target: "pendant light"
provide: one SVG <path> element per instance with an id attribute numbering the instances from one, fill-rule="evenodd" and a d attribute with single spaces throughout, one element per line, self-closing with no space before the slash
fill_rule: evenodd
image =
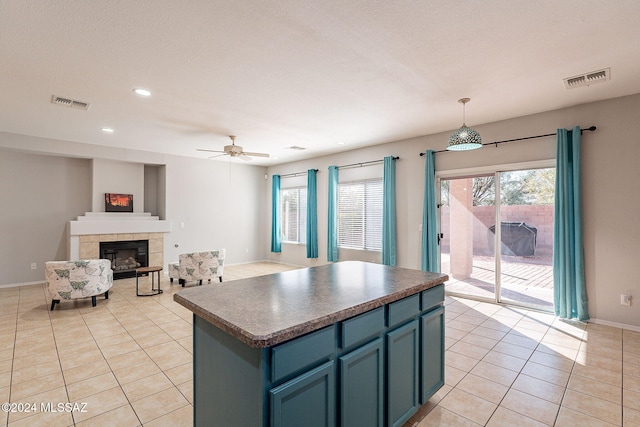
<path id="1" fill-rule="evenodd" d="M 479 133 L 465 125 L 465 109 L 466 103 L 470 101 L 470 98 L 463 98 L 458 100 L 458 102 L 463 104 L 463 122 L 462 127 L 452 133 L 449 139 L 447 150 L 456 151 L 473 150 L 482 147 L 482 139 Z"/>

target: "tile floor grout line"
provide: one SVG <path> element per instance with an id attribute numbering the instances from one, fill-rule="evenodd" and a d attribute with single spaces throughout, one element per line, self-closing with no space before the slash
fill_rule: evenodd
<path id="1" fill-rule="evenodd" d="M 482 418 L 487 417 L 486 425 L 493 425 L 498 421 L 505 422 L 510 419 L 526 421 L 526 416 L 501 406 L 510 390 L 516 390 L 513 386 L 520 376 L 527 381 L 520 384 L 525 387 L 519 387 L 530 391 L 518 394 L 525 402 L 529 396 L 544 395 L 541 400 L 549 402 L 545 398 L 559 399 L 554 419 L 551 412 L 542 416 L 558 427 L 569 424 L 570 419 L 589 419 L 596 423 L 603 422 L 599 417 L 604 417 L 606 413 L 621 419 L 620 423 L 628 427 L 632 420 L 636 420 L 640 413 L 634 406 L 624 406 L 624 397 L 630 389 L 625 389 L 625 377 L 639 372 L 640 362 L 636 355 L 640 355 L 640 347 L 633 343 L 640 343 L 640 334 L 596 324 L 574 325 L 561 321 L 555 316 L 542 316 L 523 309 L 511 310 L 504 306 L 497 308 L 481 302 L 463 299 L 453 299 L 448 296 L 446 305 L 452 305 L 446 310 L 445 333 L 446 344 L 445 351 L 452 355 L 457 354 L 472 354 L 474 358 L 483 355 L 479 359 L 475 359 L 472 368 L 464 365 L 465 358 L 458 359 L 454 362 L 461 366 L 465 366 L 463 372 L 447 364 L 447 369 L 451 368 L 452 379 L 458 379 L 455 385 L 445 383 L 446 387 L 435 396 L 424 406 L 427 410 L 409 420 L 415 426 L 431 426 L 434 419 L 442 417 L 442 423 L 460 420 L 457 425 L 474 422 L 456 412 L 458 408 L 463 410 L 464 402 L 451 406 L 453 412 L 440 405 L 447 398 L 453 404 L 451 393 L 456 390 L 463 391 L 459 384 L 464 381 L 463 388 L 472 390 L 483 395 L 478 397 L 494 404 L 483 408 Z M 39 337 L 53 339 L 53 350 L 50 357 L 58 357 L 56 369 L 61 369 L 64 361 L 60 359 L 60 351 L 70 350 L 71 346 L 60 345 L 62 339 L 74 341 L 74 332 L 69 329 L 71 335 L 64 334 L 68 329 L 65 325 L 70 323 L 75 324 L 78 315 L 82 317 L 82 329 L 86 329 L 87 337 L 91 337 L 91 344 L 99 350 L 108 372 L 115 375 L 110 363 L 106 361 L 105 354 L 118 354 L 118 347 L 107 349 L 104 345 L 109 344 L 109 339 L 100 338 L 98 345 L 97 337 L 104 335 L 112 336 L 105 330 L 99 330 L 100 320 L 106 317 L 113 318 L 120 327 L 124 328 L 122 336 L 112 339 L 116 342 L 124 339 L 139 346 L 143 354 L 149 358 L 148 347 L 144 347 L 139 341 L 154 343 L 168 339 L 182 355 L 180 360 L 160 360 L 160 364 L 154 360 L 154 366 L 168 378 L 171 385 L 168 390 L 173 390 L 170 395 L 175 398 L 169 411 L 154 418 L 153 423 L 168 423 L 172 420 L 171 424 L 189 423 L 193 414 L 193 402 L 187 397 L 191 394 L 187 383 L 194 379 L 187 375 L 186 363 L 181 363 L 188 353 L 192 356 L 192 348 L 183 336 L 189 331 L 193 319 L 187 317 L 187 313 L 170 298 L 179 289 L 169 290 L 164 298 L 155 297 L 153 301 L 136 300 L 128 291 L 132 284 L 123 282 L 114 285 L 120 295 L 106 307 L 104 312 L 93 311 L 83 302 L 70 304 L 69 308 L 79 305 L 82 309 L 67 310 L 76 313 L 68 316 L 64 313 L 50 312 L 45 305 L 40 304 L 43 294 L 46 294 L 46 288 L 41 284 L 36 287 L 23 288 L 14 292 L 0 289 L 0 293 L 5 301 L 9 301 L 9 295 L 14 295 L 5 307 L 17 308 L 9 314 L 9 321 L 14 328 L 9 340 L 13 342 L 13 348 L 5 353 L 7 360 L 10 355 L 13 359 L 6 364 L 12 368 L 4 377 L 10 379 L 6 393 L 11 396 L 13 381 L 31 377 L 47 375 L 46 363 L 35 370 L 29 370 L 32 365 L 27 365 L 31 359 L 29 348 L 32 342 L 37 344 L 39 349 L 47 350 L 45 343 L 41 345 L 33 337 Z M 603 408 L 608 412 L 603 412 L 596 416 L 590 415 L 596 408 L 573 409 L 562 403 L 576 404 L 581 398 L 579 394 L 575 402 L 576 395 L 569 394 L 569 383 L 575 380 L 599 381 L 601 372 L 605 381 L 602 388 L 588 388 L 589 393 L 584 396 L 603 401 Z M 491 387 L 493 367 L 508 366 L 510 368 L 501 368 L 511 372 L 505 379 L 513 378 L 505 389 L 505 394 L 500 397 L 498 388 L 489 395 L 482 393 L 482 387 Z M 131 425 L 142 423 L 126 394 L 121 406 L 110 411 L 118 410 L 117 415 L 128 418 Z M 138 324 L 142 318 L 144 322 L 150 322 L 148 326 L 154 328 L 151 335 L 162 335 L 163 338 L 145 340 L 133 338 L 137 330 L 143 330 Z M 68 397 L 71 390 L 68 379 L 85 376 L 84 370 L 80 369 L 77 373 L 62 371 L 63 384 Z M 472 370 L 482 361 L 488 377 L 472 378 Z M 564 386 L 557 386 L 558 382 L 552 382 L 553 378 L 547 368 L 558 369 L 558 379 L 568 378 Z M 242 279 L 252 274 L 261 275 L 266 274 L 259 268 L 254 268 L 248 273 L 234 273 L 235 279 Z M 51 337 L 47 338 L 44 328 L 41 332 L 31 332 L 43 326 L 48 327 L 51 332 Z M 554 395 L 545 395 L 546 383 L 562 388 L 548 390 Z M 119 392 L 125 394 L 121 379 L 116 378 L 116 382 Z M 535 363 L 535 371 L 522 372 L 526 366 Z M 622 356 L 607 351 L 603 347 L 614 347 Z M 155 404 L 144 410 L 155 416 Z M 636 375 L 632 375 L 629 384 L 636 388 Z M 516 407 L 522 403 L 516 400 L 511 400 L 510 404 Z M 98 421 L 99 414 L 78 423 L 82 425 L 93 417 Z M 76 422 L 73 417 L 67 424 L 75 426 Z M 630 361 L 631 365 L 625 365 L 625 353 Z M 459 318 L 460 323 L 455 322 L 455 328 L 449 323 Z M 126 358 L 117 363 L 125 367 Z M 19 361 L 20 357 L 29 356 L 29 360 Z M 576 386 L 584 383 L 575 383 L 571 390 L 576 391 Z M 135 308 L 135 313 L 130 317 L 128 312 Z M 539 372 L 543 378 L 538 378 L 533 372 Z M 628 350 L 634 350 L 633 356 L 625 352 Z M 13 369 L 22 366 L 25 372 Z M 12 391 L 27 390 L 24 386 Z M 42 393 L 42 400 L 47 400 L 46 393 Z M 109 419 L 102 414 L 101 422 Z M 162 370 L 159 365 L 172 367 Z M 485 395 L 499 403 L 485 399 Z M 434 410 L 439 411 L 427 419 Z M 614 356 L 610 363 L 605 359 Z M 530 353 L 525 353 L 523 349 L 528 349 Z M 526 354 L 525 360 L 519 358 Z M 579 393 L 587 390 L 577 389 Z M 182 382 L 184 378 L 192 379 Z M 462 326 L 462 330 L 454 329 Z M 76 354 L 82 355 L 83 350 Z M 500 345 L 499 350 L 494 347 Z M 617 393 L 611 395 L 609 391 Z M 468 415 L 475 416 L 467 411 Z M 25 422 L 22 418 L 19 423 Z M 460 346 L 454 347 L 459 342 Z M 179 369 L 182 365 L 186 368 Z M 174 407 L 173 404 L 182 406 Z M 8 415 L 5 421 L 9 421 Z M 172 365 L 181 362 L 176 366 Z"/>
<path id="2" fill-rule="evenodd" d="M 548 333 L 551 328 L 551 325 L 548 325 L 546 329 L 545 333 L 537 342 L 536 346 L 532 349 L 531 353 L 528 357 L 525 361 L 522 368 L 518 371 L 516 376 L 509 386 L 507 390 L 500 400 L 496 405 L 495 409 L 494 409 L 484 425 L 485 426 L 489 423 L 491 419 L 503 402 L 510 390 L 512 390 L 515 383 L 520 375 L 526 375 L 522 371 L 526 365 L 531 359 L 532 356 L 541 344 L 541 342 Z M 516 344 L 512 344 L 502 340 L 513 331 L 520 333 L 514 329 L 527 315 L 523 313 L 523 317 L 518 320 L 514 325 L 510 327 L 509 331 L 505 333 L 505 335 L 493 345 L 487 354 L 491 351 L 493 351 L 498 344 L 502 342 L 516 346 L 522 348 L 527 348 Z M 525 391 L 520 391 L 523 393 L 542 400 L 546 401 L 557 406 L 558 408 L 555 415 L 554 420 L 554 425 L 558 418 L 561 406 L 561 403 L 555 404 L 555 403 L 530 394 Z M 478 327 L 482 326 L 482 323 L 472 330 L 468 332 L 461 338 L 456 342 L 461 342 L 464 338 L 473 333 Z M 457 382 L 456 386 L 452 387 L 452 390 L 459 384 L 467 377 L 467 375 L 471 374 L 471 369 L 465 373 L 465 375 Z M 529 417 L 529 416 L 520 412 L 511 410 L 517 413 L 526 418 L 536 421 L 541 422 Z M 504 355 L 512 357 L 519 358 L 515 356 L 495 350 L 497 352 Z M 567 379 L 567 384 L 563 388 L 563 397 L 567 390 L 568 381 Z M 466 313 L 466 311 L 458 314 L 454 318 L 454 319 Z M 485 359 L 486 355 L 476 363 L 474 367 L 479 363 Z M 496 313 L 492 313 L 494 314 L 491 316 L 484 315 L 489 319 Z M 470 420 L 470 421 L 475 422 L 460 414 L 458 415 Z M 541 381 L 548 382 L 544 380 L 532 377 Z M 494 364 L 488 361 L 484 363 L 488 363 L 492 365 Z M 467 311 L 474 309 L 471 306 Z M 502 368 L 510 370 L 510 369 L 495 365 Z M 575 358 L 573 362 L 575 365 Z M 445 398 L 443 397 L 439 402 Z M 446 394 L 448 395 L 451 390 Z M 513 389 L 519 391 L 521 390 Z M 489 401 L 487 402 L 494 403 Z M 452 345 L 450 348 L 454 346 Z M 483 397 L 477 396 L 481 398 Z"/>
<path id="3" fill-rule="evenodd" d="M 20 291 L 18 291 L 18 296 L 17 298 L 15 322 L 14 334 L 12 354 L 11 369 L 10 373 L 9 386 L 9 391 L 8 398 L 7 402 L 12 402 L 11 397 L 13 378 L 13 374 L 14 368 L 13 370 L 15 359 L 15 355 L 17 340 L 18 325 L 20 296 Z M 8 410 L 6 413 L 6 425 L 8 425 L 9 421 L 10 412 Z"/>
<path id="4" fill-rule="evenodd" d="M 138 343 L 137 339 L 131 335 L 130 331 L 127 329 L 125 325 L 123 325 L 118 319 L 118 323 L 124 328 L 127 333 L 132 339 L 149 358 L 157 367 L 162 374 L 171 382 L 172 386 L 172 387 L 177 388 L 176 389 L 187 402 L 187 406 L 189 404 L 189 400 L 188 399 L 180 389 L 178 389 L 177 385 L 173 383 L 171 379 L 167 377 L 165 372 L 157 363 L 152 357 L 145 349 L 140 343 Z M 125 393 L 121 383 L 120 382 L 115 375 L 113 376 L 117 379 L 116 380 L 120 386 L 129 404 L 136 415 L 136 416 L 140 422 L 141 425 L 143 425 L 142 421 L 140 418 L 133 405 L 133 403 L 129 398 L 129 396 Z M 147 319 L 147 321 L 151 322 L 153 325 L 159 327 L 162 331 L 162 328 L 154 321 L 150 317 L 140 310 L 138 309 Z M 162 390 L 160 391 L 152 394 L 148 396 L 143 397 L 147 398 L 163 392 L 166 390 Z M 168 414 L 163 414 L 153 419 L 146 421 L 149 422 L 167 415 Z M 171 339 L 174 342 L 179 345 L 183 348 L 181 344 L 177 342 L 174 338 L 167 334 Z M 169 412 L 171 413 L 183 408 L 185 406 L 178 408 L 177 408 L 173 411 Z M 157 374 L 152 374 L 144 377 L 142 378 L 147 378 L 151 376 Z M 161 304 L 156 301 L 154 301 L 158 305 L 162 306 L 162 304 Z M 155 298 L 152 298 L 152 300 L 155 300 Z M 164 330 L 162 332 L 166 333 Z M 112 314 L 111 310 L 109 310 Z M 123 354 L 127 354 L 129 353 L 125 353 Z M 109 365 L 110 367 L 111 369 L 111 365 Z M 111 370 L 112 372 L 113 374 L 113 370 Z M 140 400 L 144 398 L 139 399 Z M 158 344 L 161 345 L 163 344 Z"/>
<path id="5" fill-rule="evenodd" d="M 563 396 L 561 402 L 563 401 L 566 394 L 568 390 L 568 385 L 571 375 L 574 375 L 573 370 L 577 362 L 577 358 L 580 352 L 583 343 L 588 342 L 588 339 L 586 339 L 585 335 L 587 332 L 587 327 L 581 329 L 579 336 L 574 337 L 580 341 L 580 345 L 575 350 L 576 355 L 572 358 L 571 371 L 567 373 L 570 375 L 564 387 L 562 387 L 563 392 Z M 553 335 L 553 331 L 557 331 L 564 332 L 561 328 L 555 327 L 554 328 L 553 323 L 548 325 L 547 330 L 543 336 L 537 340 L 538 342 L 535 348 L 534 348 L 526 363 L 528 363 L 535 352 L 538 351 L 538 347 L 541 345 L 545 345 L 541 342 L 548 333 L 551 337 Z M 560 410 L 563 407 L 561 403 L 557 404 L 558 408 L 555 419 L 554 423 L 557 422 L 559 416 Z M 514 329 L 517 327 L 517 322 L 503 337 L 503 338 L 513 331 L 520 332 Z M 473 330 L 468 332 L 462 337 L 458 340 L 456 342 L 462 341 L 467 336 L 473 332 Z M 458 316 L 465 313 L 457 313 L 457 316 L 452 317 L 453 320 Z M 559 347 L 563 347 L 569 350 L 572 348 L 563 346 L 558 344 Z M 521 368 L 519 375 L 524 375 Z M 544 379 L 540 379 L 540 381 L 546 381 Z M 454 344 L 448 348 L 452 348 Z M 529 393 L 523 392 L 527 395 Z M 518 345 L 517 343 L 513 345 Z M 546 400 L 545 398 L 541 400 Z M 600 398 L 595 396 L 593 397 Z"/>
<path id="6" fill-rule="evenodd" d="M 94 334 L 89 326 L 86 322 L 85 316 L 80 311 L 80 314 L 84 321 L 86 326 L 103 358 L 105 362 L 109 368 L 109 372 L 114 378 L 126 400 L 128 405 L 130 406 L 141 425 L 143 425 L 131 402 L 122 387 L 122 385 L 115 374 L 113 369 L 96 338 Z M 128 331 L 124 327 L 120 321 L 107 306 L 105 309 L 111 314 L 121 327 L 123 327 L 129 336 L 133 339 Z M 102 415 L 105 413 L 101 413 L 81 421 L 83 422 Z M 127 405 L 123 405 L 116 408 L 113 408 L 105 412 L 106 413 L 116 409 L 126 406 Z M 111 296 L 112 298 L 116 292 L 115 288 Z M 103 390 L 95 394 L 110 390 Z M 75 424 L 75 417 L 74 422 Z"/>
<path id="7" fill-rule="evenodd" d="M 62 364 L 55 331 L 53 325 L 51 314 L 52 314 L 52 310 L 47 310 L 47 314 L 52 332 L 54 342 L 54 346 L 56 350 L 56 353 L 58 357 L 58 365 L 60 368 L 66 396 L 67 398 L 67 402 L 71 402 L 68 389 L 63 367 L 62 368 Z M 47 307 L 47 300 L 46 295 L 47 291 L 45 288 L 45 284 L 42 287 L 43 292 L 45 295 L 45 307 Z M 72 425 L 75 427 L 76 423 L 75 417 L 73 412 L 71 413 Z"/>

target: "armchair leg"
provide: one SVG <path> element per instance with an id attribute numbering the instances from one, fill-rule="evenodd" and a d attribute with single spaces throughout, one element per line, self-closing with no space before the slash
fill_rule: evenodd
<path id="1" fill-rule="evenodd" d="M 202 280 L 197 281 L 199 282 L 198 285 L 201 286 L 202 284 Z"/>
<path id="2" fill-rule="evenodd" d="M 60 300 L 53 299 L 52 302 L 50 310 L 53 311 L 55 306 L 55 304 L 60 302 Z"/>
<path id="3" fill-rule="evenodd" d="M 170 278 L 170 283 L 173 283 L 173 278 Z"/>
<path id="4" fill-rule="evenodd" d="M 220 276 L 219 279 L 220 282 L 224 281 L 222 280 L 222 276 Z"/>
<path id="5" fill-rule="evenodd" d="M 95 307 L 96 307 L 97 301 L 96 302 L 96 297 L 95 295 L 91 297 L 92 299 L 92 306 Z"/>
<path id="6" fill-rule="evenodd" d="M 108 299 L 108 292 L 110 291 L 107 290 L 104 295 L 105 295 L 105 299 Z"/>
<path id="7" fill-rule="evenodd" d="M 179 284 L 183 285 L 181 286 L 184 287 L 185 287 L 186 281 L 185 279 L 179 279 Z"/>

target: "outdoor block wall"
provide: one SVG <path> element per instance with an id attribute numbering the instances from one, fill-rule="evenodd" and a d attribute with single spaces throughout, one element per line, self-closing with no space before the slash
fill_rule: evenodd
<path id="1" fill-rule="evenodd" d="M 529 226 L 537 229 L 536 248 L 536 256 L 551 256 L 553 249 L 553 239 L 554 205 L 514 205 L 501 207 L 501 222 L 524 222 Z M 488 228 L 495 224 L 495 206 L 473 206 L 473 254 L 478 255 L 491 255 L 489 239 L 494 237 Z M 450 206 L 441 206 L 441 232 L 445 235 L 441 242 L 442 250 L 446 252 L 450 251 L 449 239 L 451 234 L 450 211 Z"/>

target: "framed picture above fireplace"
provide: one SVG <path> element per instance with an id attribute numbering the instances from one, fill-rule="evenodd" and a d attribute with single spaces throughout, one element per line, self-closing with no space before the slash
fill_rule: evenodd
<path id="1" fill-rule="evenodd" d="M 127 194 L 105 193 L 105 212 L 133 212 L 133 194 Z"/>

